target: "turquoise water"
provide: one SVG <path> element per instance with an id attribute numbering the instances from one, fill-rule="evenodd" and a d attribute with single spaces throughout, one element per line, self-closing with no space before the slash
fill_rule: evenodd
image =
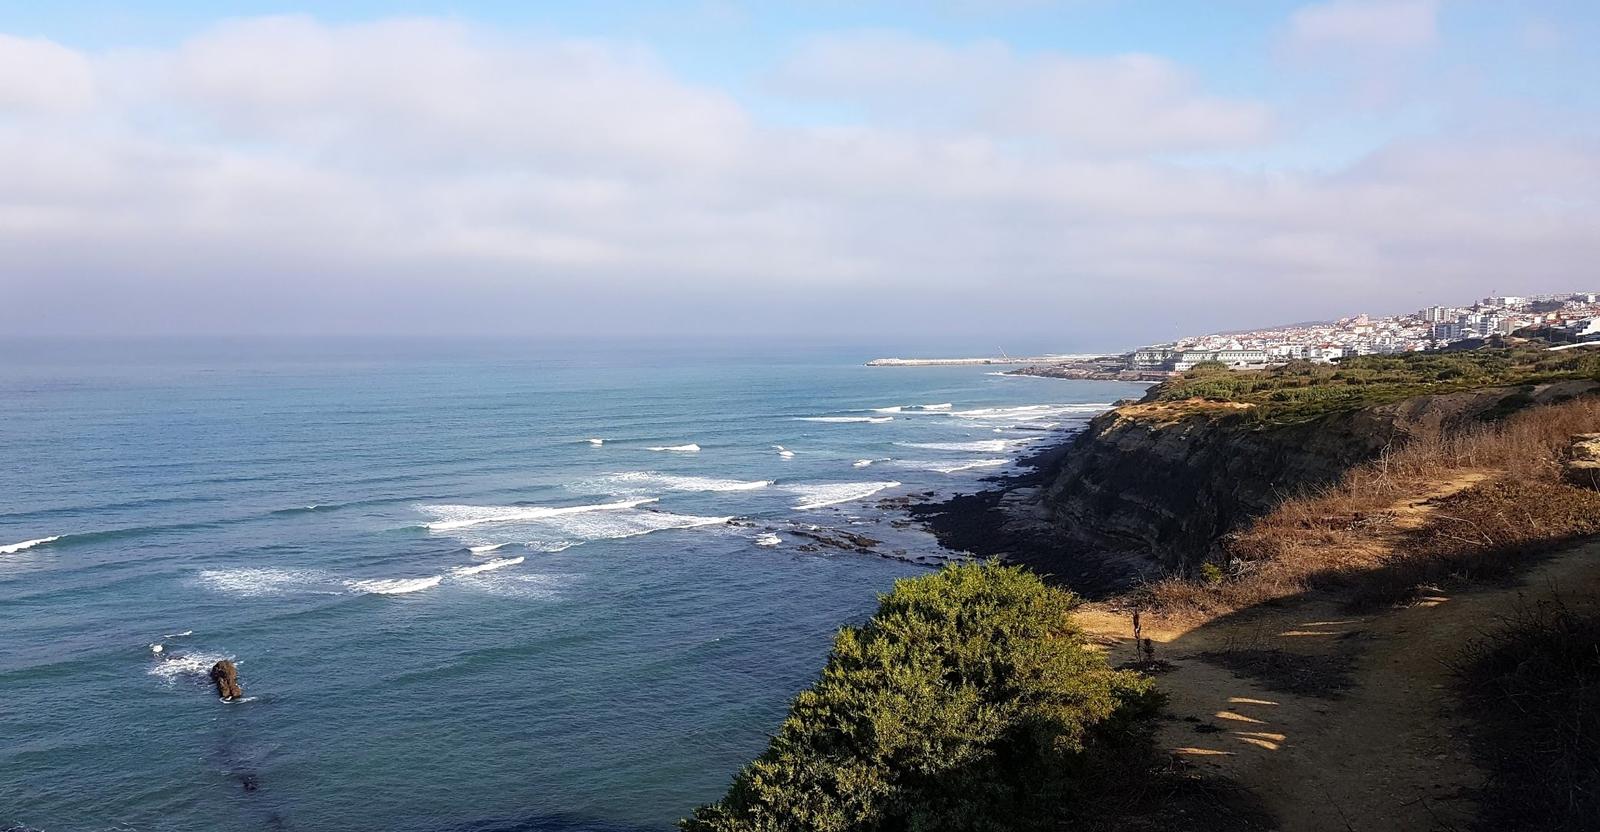
<path id="1" fill-rule="evenodd" d="M 912 558 L 939 554 L 935 545 L 874 501 L 918 491 L 969 492 L 1035 441 L 1079 424 L 1105 403 L 1140 392 L 1135 385 L 998 377 L 984 368 L 863 368 L 879 350 L 629 344 L 167 341 L 87 343 L 0 341 L 0 825 L 56 830 L 657 830 L 722 792 L 735 769 L 762 749 L 791 696 L 816 674 L 837 625 L 862 619 L 893 580 L 927 568 L 897 560 L 807 546 L 791 529 L 848 527 Z M 203 671 L 222 656 L 236 660 L 249 701 L 223 704 L 208 689 Z"/>

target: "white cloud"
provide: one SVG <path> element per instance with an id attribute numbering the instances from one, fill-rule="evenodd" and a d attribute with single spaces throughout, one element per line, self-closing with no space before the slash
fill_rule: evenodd
<path id="1" fill-rule="evenodd" d="M 1144 53 L 1087 59 L 1054 53 L 1024 57 L 998 41 L 960 47 L 887 33 L 859 33 L 812 40 L 778 72 L 779 89 L 820 98 L 860 102 L 875 114 L 891 120 L 1044 138 L 1079 151 L 1136 154 L 1152 150 L 1191 150 L 1257 144 L 1269 134 L 1272 120 L 1269 110 L 1257 102 L 1206 95 L 1192 77 L 1170 61 Z"/>
<path id="2" fill-rule="evenodd" d="M 0 33 L 0 115 L 10 110 L 78 111 L 90 106 L 95 94 L 92 73 L 88 61 L 80 54 L 48 40 L 23 38 Z"/>
<path id="3" fill-rule="evenodd" d="M 1437 38 L 1440 0 L 1330 0 L 1298 9 L 1291 18 L 1288 35 L 1291 45 L 1303 48 L 1347 48 L 1389 50 L 1407 50 L 1430 46 Z"/>
<path id="4" fill-rule="evenodd" d="M 1164 161 L 1168 154 L 1270 141 L 1278 120 L 1263 103 L 1211 94 L 1179 65 L 1153 56 L 1020 55 L 999 43 L 955 47 L 879 34 L 812 41 L 781 68 L 774 87 L 860 115 L 800 126 L 759 117 L 717 89 L 682 81 L 643 51 L 597 42 L 495 36 L 461 24 L 419 19 L 334 27 L 301 17 L 232 22 L 172 49 L 136 54 L 42 50 L 39 66 L 86 67 L 71 95 L 29 96 L 29 108 L 0 113 L 0 327 L 8 331 L 172 330 L 594 332 L 640 327 L 685 331 L 1016 330 L 1119 339 L 1344 311 L 1352 294 L 1391 305 L 1477 295 L 1493 286 L 1571 284 L 1574 265 L 1599 260 L 1600 149 L 1554 136 L 1415 141 L 1332 175 L 1243 172 Z"/>

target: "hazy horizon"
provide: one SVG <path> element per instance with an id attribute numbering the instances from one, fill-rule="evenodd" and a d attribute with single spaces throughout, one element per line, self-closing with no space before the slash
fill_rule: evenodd
<path id="1" fill-rule="evenodd" d="M 1600 138 L 1598 9 L 1583 2 L 1482 3 L 1471 0 L 1275 0 L 1217 8 L 1119 0 L 757 5 L 711 0 L 529 9 L 507 3 L 357 3 L 314 14 L 272 2 L 146 4 L 138 13 L 92 4 L 0 5 L 0 331 L 13 335 L 97 336 L 776 337 L 836 342 L 975 343 L 1068 351 L 1124 348 L 1189 335 L 1524 294 L 1600 288 Z"/>

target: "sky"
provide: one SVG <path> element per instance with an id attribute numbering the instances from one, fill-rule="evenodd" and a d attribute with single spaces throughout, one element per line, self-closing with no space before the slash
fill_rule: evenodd
<path id="1" fill-rule="evenodd" d="M 1589 0 L 990 0 L 612 3 L 342 2 L 333 10 L 268 2 L 0 3 L 0 333 L 73 335 L 415 335 L 969 338 L 1083 349 L 1124 347 L 1208 331 L 1417 308 L 1486 296 L 1600 288 L 1600 5 Z"/>

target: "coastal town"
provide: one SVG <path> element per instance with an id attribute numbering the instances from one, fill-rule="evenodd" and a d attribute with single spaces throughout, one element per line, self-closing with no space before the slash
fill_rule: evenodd
<path id="1" fill-rule="evenodd" d="M 1567 292 L 1547 295 L 1487 297 L 1465 306 L 1432 306 L 1409 313 L 1380 317 L 1360 314 L 1327 322 L 1302 323 L 1252 330 L 1192 336 L 1115 355 L 1054 355 L 1024 358 L 1010 357 L 931 359 L 875 358 L 868 366 L 901 366 L 958 364 L 1023 365 L 1011 374 L 1059 377 L 1158 381 L 1202 363 L 1220 364 L 1237 369 L 1258 369 L 1299 360 L 1326 364 L 1348 356 L 1401 353 L 1480 344 L 1498 336 L 1531 335 L 1558 345 L 1600 342 L 1600 292 Z"/>

